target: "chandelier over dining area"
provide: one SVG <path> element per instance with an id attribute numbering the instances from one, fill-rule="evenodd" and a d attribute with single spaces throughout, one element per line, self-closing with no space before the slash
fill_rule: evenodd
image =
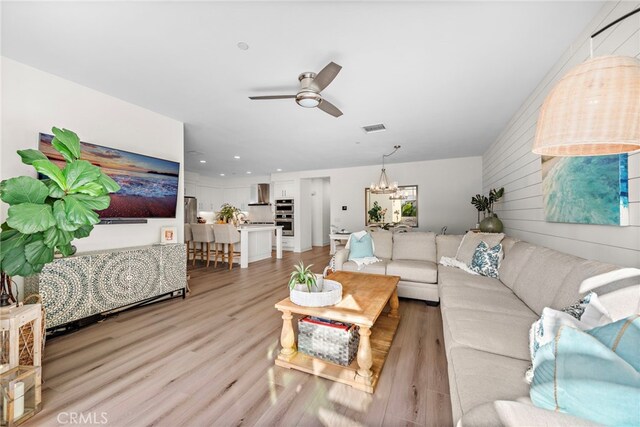
<path id="1" fill-rule="evenodd" d="M 378 194 L 392 194 L 398 192 L 398 185 L 397 181 L 391 183 L 386 173 L 385 166 L 385 158 L 391 156 L 397 152 L 401 147 L 400 145 L 395 145 L 394 149 L 391 153 L 382 155 L 382 168 L 380 176 L 377 183 L 371 183 L 370 188 L 371 193 Z"/>

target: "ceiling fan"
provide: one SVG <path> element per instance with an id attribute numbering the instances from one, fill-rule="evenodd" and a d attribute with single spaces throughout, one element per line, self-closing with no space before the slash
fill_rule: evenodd
<path id="1" fill-rule="evenodd" d="M 299 75 L 300 89 L 297 94 L 293 95 L 250 96 L 249 99 L 254 100 L 263 100 L 286 99 L 294 98 L 298 105 L 307 108 L 312 108 L 317 107 L 323 111 L 335 117 L 339 117 L 343 114 L 340 110 L 321 96 L 320 92 L 326 88 L 334 79 L 340 71 L 342 67 L 334 62 L 331 62 L 318 73 L 306 72 Z"/>

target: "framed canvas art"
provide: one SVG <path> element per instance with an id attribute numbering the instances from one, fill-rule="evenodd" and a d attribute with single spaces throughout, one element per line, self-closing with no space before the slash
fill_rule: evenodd
<path id="1" fill-rule="evenodd" d="M 552 222 L 629 226 L 628 154 L 602 156 L 564 157 L 542 156 L 542 189 L 545 221 Z"/>

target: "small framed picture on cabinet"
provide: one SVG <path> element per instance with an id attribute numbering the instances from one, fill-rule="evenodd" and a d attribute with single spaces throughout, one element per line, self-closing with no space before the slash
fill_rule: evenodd
<path id="1" fill-rule="evenodd" d="M 177 228 L 175 227 L 162 227 L 161 232 L 161 244 L 168 244 L 177 243 Z"/>

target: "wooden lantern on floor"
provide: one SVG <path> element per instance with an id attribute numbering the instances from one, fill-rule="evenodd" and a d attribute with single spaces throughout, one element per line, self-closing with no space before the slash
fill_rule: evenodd
<path id="1" fill-rule="evenodd" d="M 41 304 L 29 304 L 17 307 L 15 306 L 0 309 L 0 374 L 10 370 L 21 364 L 30 366 L 41 367 L 42 335 L 42 317 Z"/>
<path id="2" fill-rule="evenodd" d="M 0 380 L 0 427 L 11 427 L 20 425 L 39 412 L 41 404 L 41 368 L 32 366 L 19 366 L 1 374 Z"/>

